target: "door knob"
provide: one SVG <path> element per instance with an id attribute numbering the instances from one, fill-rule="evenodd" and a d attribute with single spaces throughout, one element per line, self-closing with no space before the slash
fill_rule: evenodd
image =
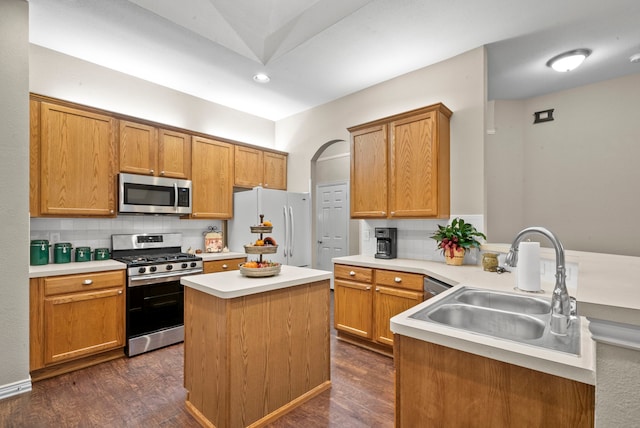
<path id="1" fill-rule="evenodd" d="M 318 240 L 317 242 L 318 244 L 322 244 L 324 242 L 322 240 Z"/>

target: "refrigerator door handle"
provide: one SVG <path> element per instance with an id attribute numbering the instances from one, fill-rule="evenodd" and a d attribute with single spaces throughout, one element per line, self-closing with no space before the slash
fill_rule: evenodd
<path id="1" fill-rule="evenodd" d="M 288 216 L 287 207 L 283 205 L 284 226 L 284 248 L 285 264 L 286 264 L 289 241 L 289 220 Z"/>
<path id="2" fill-rule="evenodd" d="M 295 228 L 293 210 L 291 206 L 289 206 L 290 228 L 290 234 L 289 253 L 289 257 L 293 257 L 294 244 L 295 240 Z"/>

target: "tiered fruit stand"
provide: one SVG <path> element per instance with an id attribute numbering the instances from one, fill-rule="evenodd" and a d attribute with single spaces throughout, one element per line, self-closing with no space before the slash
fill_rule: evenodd
<path id="1" fill-rule="evenodd" d="M 265 267 L 250 268 L 243 266 L 247 263 L 240 264 L 240 273 L 245 276 L 250 277 L 265 277 L 277 275 L 281 270 L 281 264 Z M 263 254 L 273 254 L 277 253 L 278 245 L 245 245 L 244 247 L 246 254 L 257 254 L 259 257 L 258 263 L 263 264 Z M 262 236 L 266 233 L 271 233 L 273 228 L 272 226 L 264 226 L 263 221 L 264 215 L 260 214 L 260 225 L 256 226 L 250 226 L 251 233 L 259 234 L 259 240 L 264 242 L 264 237 Z"/>

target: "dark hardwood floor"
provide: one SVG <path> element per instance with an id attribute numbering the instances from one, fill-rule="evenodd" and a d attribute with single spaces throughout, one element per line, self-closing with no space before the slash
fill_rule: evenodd
<path id="1" fill-rule="evenodd" d="M 183 387 L 183 344 L 178 344 L 131 358 L 123 358 L 35 383 L 32 391 L 0 401 L 0 427 L 31 427 L 199 427 L 198 423 L 187 412 L 185 406 L 186 391 Z M 394 372 L 392 359 L 337 340 L 331 327 L 331 388 L 271 424 L 273 428 L 304 427 L 334 427 L 347 428 L 392 427 L 394 420 Z"/>

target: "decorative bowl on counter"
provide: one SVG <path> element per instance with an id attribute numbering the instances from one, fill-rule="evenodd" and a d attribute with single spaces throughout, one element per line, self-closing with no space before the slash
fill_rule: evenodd
<path id="1" fill-rule="evenodd" d="M 251 245 L 244 245 L 245 252 L 248 254 L 272 254 L 277 252 L 278 245 L 265 245 L 261 246 Z"/>
<path id="2" fill-rule="evenodd" d="M 245 262 L 239 265 L 240 272 L 243 276 L 252 277 L 267 277 L 276 275 L 280 273 L 281 269 L 281 264 L 277 264 L 273 266 L 253 268 L 244 267 Z"/>

